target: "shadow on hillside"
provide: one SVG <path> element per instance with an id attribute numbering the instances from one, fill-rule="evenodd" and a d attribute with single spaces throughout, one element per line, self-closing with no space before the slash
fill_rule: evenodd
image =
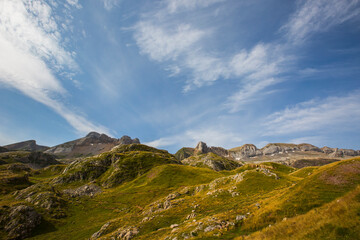
<path id="1" fill-rule="evenodd" d="M 55 226 L 51 223 L 44 219 L 42 219 L 42 221 L 40 225 L 35 228 L 31 236 L 32 237 L 33 237 L 47 233 L 53 232 L 57 230 Z"/>

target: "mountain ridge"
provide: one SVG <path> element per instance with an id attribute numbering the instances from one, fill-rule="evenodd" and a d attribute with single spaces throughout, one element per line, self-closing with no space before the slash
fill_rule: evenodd
<path id="1" fill-rule="evenodd" d="M 195 148 L 183 148 L 179 150 L 175 155 L 182 160 L 189 156 L 203 154 L 211 152 L 223 157 L 227 157 L 234 160 L 243 161 L 251 160 L 255 157 L 274 156 L 282 154 L 302 153 L 309 152 L 315 152 L 321 155 L 333 158 L 344 158 L 349 157 L 360 156 L 360 150 L 346 149 L 332 148 L 326 147 L 320 148 L 308 143 L 295 144 L 289 143 L 270 143 L 263 147 L 264 148 L 259 149 L 253 144 L 245 144 L 241 146 L 229 149 L 225 149 L 221 147 L 213 147 L 215 146 L 208 147 L 205 142 L 200 141 Z M 180 150 L 185 151 L 186 149 L 186 154 L 180 154 Z"/>

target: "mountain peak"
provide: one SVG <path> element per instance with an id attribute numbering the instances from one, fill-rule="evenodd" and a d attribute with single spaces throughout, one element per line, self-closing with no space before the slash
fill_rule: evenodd
<path id="1" fill-rule="evenodd" d="M 100 133 L 94 132 L 89 132 L 86 136 L 86 138 L 98 138 L 102 135 Z"/>

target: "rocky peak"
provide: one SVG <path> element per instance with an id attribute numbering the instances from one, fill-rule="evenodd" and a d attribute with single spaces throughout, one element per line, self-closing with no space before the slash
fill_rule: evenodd
<path id="1" fill-rule="evenodd" d="M 195 148 L 195 149 L 194 153 L 197 154 L 201 154 L 208 153 L 209 151 L 209 150 L 206 143 L 205 143 L 201 141 L 200 141 Z"/>
<path id="2" fill-rule="evenodd" d="M 100 138 L 101 134 L 96 132 L 91 132 L 87 134 L 86 137 L 87 138 Z"/>
<path id="3" fill-rule="evenodd" d="M 54 154 L 60 157 L 79 157 L 96 155 L 104 152 L 109 151 L 114 147 L 118 145 L 132 144 L 136 143 L 140 143 L 139 138 L 132 139 L 128 136 L 124 136 L 119 139 L 110 137 L 105 134 L 101 134 L 96 132 L 91 132 L 85 136 L 85 137 L 68 142 L 55 146 L 46 151 L 48 153 Z"/>
<path id="4" fill-rule="evenodd" d="M 140 142 L 138 138 L 131 139 L 129 136 L 126 135 L 122 136 L 119 140 L 119 144 L 133 144 L 135 143 L 140 144 Z"/>

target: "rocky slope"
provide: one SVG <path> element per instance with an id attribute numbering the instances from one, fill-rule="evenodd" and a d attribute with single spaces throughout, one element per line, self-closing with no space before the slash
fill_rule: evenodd
<path id="1" fill-rule="evenodd" d="M 337 159 L 346 158 L 357 156 L 360 156 L 360 150 L 345 149 L 331 148 L 327 147 L 319 148 L 313 145 L 305 143 L 301 144 L 273 143 L 270 143 L 259 150 L 254 144 L 246 144 L 242 146 L 234 148 L 228 150 L 220 147 L 208 147 L 206 143 L 200 141 L 193 150 L 193 154 L 189 151 L 186 156 L 203 154 L 211 152 L 223 157 L 224 157 L 239 161 L 282 161 L 291 159 L 322 158 L 326 159 L 331 158 Z"/>
<path id="2" fill-rule="evenodd" d="M 228 159 L 220 156 L 211 152 L 203 154 L 202 154 L 189 157 L 181 161 L 182 163 L 187 165 L 199 167 L 206 167 L 216 171 L 229 170 L 233 170 L 243 165 L 238 162 L 230 159 Z"/>
<path id="3" fill-rule="evenodd" d="M 119 139 L 112 138 L 104 134 L 100 134 L 95 132 L 90 132 L 88 135 L 82 138 L 55 146 L 45 151 L 46 153 L 53 154 L 59 157 L 64 158 L 83 157 L 96 155 L 104 152 L 109 151 L 114 147 L 118 145 L 137 143 L 141 143 L 138 138 L 132 139 L 128 136 L 124 136 Z"/>
<path id="4" fill-rule="evenodd" d="M 57 161 L 54 156 L 43 152 L 38 152 L 18 151 L 12 151 L 8 152 L 0 153 L 0 165 L 2 164 L 21 163 L 26 165 L 34 169 L 39 169 L 51 165 L 59 164 L 60 162 Z"/>
<path id="5" fill-rule="evenodd" d="M 111 150 L 95 156 L 80 158 L 68 165 L 54 165 L 35 171 L 21 164 L 8 164 L 0 165 L 0 187 L 6 186 L 8 191 L 0 192 L 0 239 L 23 239 L 27 237 L 38 240 L 57 239 L 167 239 L 233 239 L 237 237 L 251 239 L 298 239 L 360 239 L 359 201 L 360 187 L 360 157 L 298 170 L 292 167 L 272 162 L 262 163 L 249 163 L 242 165 L 231 159 L 219 156 L 208 149 L 214 149 L 203 144 L 196 150 L 198 154 L 180 161 L 166 151 L 139 144 L 118 145 Z M 255 147 L 250 145 L 240 150 L 256 153 Z M 301 224 L 301 228 L 297 228 L 297 223 Z"/>
<path id="6" fill-rule="evenodd" d="M 37 145 L 35 140 L 27 140 L 29 141 L 25 141 L 11 144 L 4 146 L 3 147 L 11 151 L 17 151 L 15 150 L 26 151 L 44 151 L 50 148 L 46 146 Z"/>

